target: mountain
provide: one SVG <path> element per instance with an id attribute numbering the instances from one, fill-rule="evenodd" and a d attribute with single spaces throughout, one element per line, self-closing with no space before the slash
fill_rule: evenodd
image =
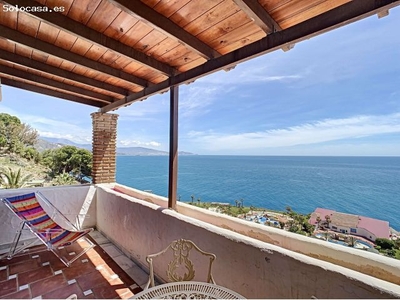
<path id="1" fill-rule="evenodd" d="M 90 144 L 79 144 L 74 142 L 67 139 L 62 138 L 58 138 L 42 137 L 41 140 L 49 142 L 55 144 L 62 145 L 60 146 L 69 145 L 74 146 L 78 148 L 81 148 L 86 149 L 91 151 L 92 149 L 92 145 Z"/>
<path id="2" fill-rule="evenodd" d="M 92 151 L 92 144 L 79 144 L 71 141 L 67 139 L 59 138 L 54 138 L 42 137 L 35 146 L 40 152 L 49 149 L 54 149 L 59 148 L 65 145 L 69 145 L 89 150 Z M 168 156 L 169 152 L 158 150 L 142 147 L 117 147 L 117 155 L 130 156 Z M 179 151 L 179 155 L 195 155 L 192 153 L 183 151 Z"/>

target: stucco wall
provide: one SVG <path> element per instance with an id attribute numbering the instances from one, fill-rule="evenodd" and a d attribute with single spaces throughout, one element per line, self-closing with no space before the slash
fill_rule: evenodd
<path id="1" fill-rule="evenodd" d="M 226 229 L 275 245 L 300 253 L 329 262 L 385 280 L 400 285 L 400 260 L 397 260 L 361 250 L 343 246 L 285 231 L 275 228 L 242 220 L 199 208 L 185 203 L 177 202 L 177 210 L 182 214 L 205 222 Z M 139 199 L 144 199 L 162 207 L 167 207 L 167 198 L 143 192 L 135 189 L 120 185 L 115 185 L 116 189 Z"/>
<path id="2" fill-rule="evenodd" d="M 216 254 L 217 258 L 213 271 L 214 277 L 217 283 L 232 289 L 248 298 L 309 298 L 313 296 L 320 298 L 381 298 L 400 297 L 400 286 L 351 270 L 242 235 L 189 217 L 172 210 L 116 192 L 105 187 L 98 187 L 97 194 L 97 228 L 134 260 L 146 267 L 145 258 L 147 254 L 158 252 L 164 248 L 173 240 L 180 238 L 191 239 L 202 249 Z"/>
<path id="3" fill-rule="evenodd" d="M 63 214 L 74 223 L 78 214 L 83 214 L 88 217 L 81 217 L 81 223 L 82 227 L 94 227 L 96 224 L 95 193 L 96 189 L 94 186 L 86 185 L 77 185 L 75 186 L 65 186 L 38 188 L 16 189 L 7 189 L 0 190 L 0 198 L 1 198 L 24 194 L 32 192 L 39 191 Z M 17 228 L 20 223 L 19 219 L 2 203 L 0 203 L 0 222 L 1 226 L 0 235 L 0 249 L 8 247 L 10 243 L 12 243 Z M 21 239 L 21 241 L 29 239 L 34 236 L 27 231 L 25 231 Z"/>

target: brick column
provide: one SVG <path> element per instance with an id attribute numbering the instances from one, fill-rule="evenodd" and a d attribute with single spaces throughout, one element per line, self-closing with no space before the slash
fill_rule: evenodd
<path id="1" fill-rule="evenodd" d="M 93 158 L 92 173 L 93 183 L 97 184 L 100 183 L 111 183 L 116 181 L 116 147 L 117 125 L 118 114 L 101 113 L 97 112 L 91 114 L 92 118 L 92 148 Z"/>

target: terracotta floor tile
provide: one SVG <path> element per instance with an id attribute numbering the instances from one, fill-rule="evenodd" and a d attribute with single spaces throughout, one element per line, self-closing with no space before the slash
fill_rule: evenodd
<path id="1" fill-rule="evenodd" d="M 92 288 L 92 290 L 96 298 L 107 299 L 111 299 L 120 298 L 120 294 L 121 295 L 125 293 L 129 290 L 126 286 L 122 285 L 111 285 L 107 283 L 108 284 L 103 284 Z"/>
<path id="2" fill-rule="evenodd" d="M 86 263 L 82 263 L 80 261 L 68 268 L 63 269 L 63 272 L 67 280 L 75 279 L 81 276 L 92 273 L 93 272 L 97 272 L 96 268 L 90 261 Z"/>
<path id="3" fill-rule="evenodd" d="M 13 293 L 17 291 L 17 282 L 16 278 L 8 280 L 7 280 L 0 283 L 0 297 Z"/>
<path id="4" fill-rule="evenodd" d="M 127 299 L 132 297 L 137 293 L 139 292 L 137 292 L 135 293 L 129 289 L 128 288 L 126 292 L 123 292 L 124 290 L 119 291 L 117 292 L 122 292 L 119 296 L 121 299 Z"/>
<path id="5" fill-rule="evenodd" d="M 32 293 L 32 297 L 35 297 L 40 296 L 48 292 L 53 291 L 61 287 L 68 286 L 67 282 L 62 274 L 52 276 L 48 278 L 38 281 L 34 283 L 30 284 L 31 291 Z"/>
<path id="6" fill-rule="evenodd" d="M 100 273 L 96 272 L 94 272 L 89 275 L 91 276 L 86 275 L 76 278 L 77 281 L 82 290 L 85 291 L 89 289 L 92 289 L 97 286 L 103 284 L 108 284 L 108 283 L 107 279 L 103 277 Z"/>
<path id="7" fill-rule="evenodd" d="M 0 282 L 3 281 L 7 280 L 8 278 L 8 270 L 6 269 L 2 270 L 0 272 Z"/>
<path id="8" fill-rule="evenodd" d="M 42 295 L 43 300 L 44 299 L 64 299 L 66 298 L 72 294 L 76 294 L 79 300 L 80 299 L 85 297 L 82 291 L 78 285 L 79 284 L 75 283 L 70 285 L 64 286 L 60 288 L 50 292 Z"/>
<path id="9" fill-rule="evenodd" d="M 17 256 L 9 260 L 6 258 L 0 260 L 0 266 L 10 265 L 13 264 L 18 263 L 20 262 L 29 260 L 31 258 L 29 254 L 25 254 L 23 255 Z"/>
<path id="10" fill-rule="evenodd" d="M 9 275 L 21 273 L 36 269 L 40 267 L 41 266 L 40 262 L 36 259 L 29 259 L 29 260 L 21 262 L 15 264 L 9 265 Z"/>
<path id="11" fill-rule="evenodd" d="M 20 286 L 23 285 L 31 283 L 53 276 L 53 273 L 50 266 L 42 266 L 42 267 L 26 272 L 18 274 L 18 282 Z"/>
<path id="12" fill-rule="evenodd" d="M 3 299 L 32 299 L 31 293 L 29 288 L 21 291 L 18 291 L 14 293 L 6 295 L 4 298 L 0 298 Z"/>
<path id="13" fill-rule="evenodd" d="M 44 263 L 49 262 L 51 265 L 53 269 L 53 271 L 60 270 L 67 268 L 67 267 L 53 252 L 49 251 L 45 251 L 38 254 L 39 255 L 39 259 L 38 260 L 41 264 Z"/>

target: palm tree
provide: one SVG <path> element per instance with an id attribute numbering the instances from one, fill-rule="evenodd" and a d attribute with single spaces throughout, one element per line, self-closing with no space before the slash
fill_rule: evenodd
<path id="1" fill-rule="evenodd" d="M 331 221 L 331 219 L 329 215 L 326 215 L 325 218 L 327 225 L 328 229 L 329 227 L 329 225 Z"/>
<path id="2" fill-rule="evenodd" d="M 194 201 L 194 195 L 192 193 L 191 198 L 192 202 L 191 200 L 192 204 Z"/>
<path id="3" fill-rule="evenodd" d="M 320 216 L 318 216 L 316 217 L 317 225 L 317 229 L 319 229 L 320 224 L 321 220 Z"/>
<path id="4" fill-rule="evenodd" d="M 235 206 L 238 207 L 238 205 L 239 201 L 237 200 L 235 200 Z"/>
<path id="5" fill-rule="evenodd" d="M 244 201 L 242 197 L 239 201 L 241 202 L 241 207 L 244 207 L 243 204 Z"/>
<path id="6" fill-rule="evenodd" d="M 21 187 L 32 178 L 32 174 L 22 175 L 21 170 L 21 168 L 16 171 L 15 171 L 10 168 L 8 168 L 8 170 L 3 169 L 0 173 L 0 182 L 6 189 L 19 188 Z"/>
<path id="7" fill-rule="evenodd" d="M 200 205 L 201 199 L 199 198 L 197 199 L 198 205 Z"/>

